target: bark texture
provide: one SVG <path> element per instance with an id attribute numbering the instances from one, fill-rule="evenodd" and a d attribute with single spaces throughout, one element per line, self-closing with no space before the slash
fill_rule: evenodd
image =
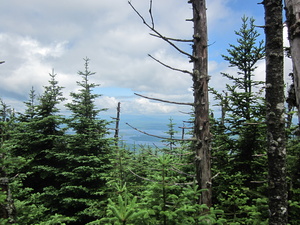
<path id="1" fill-rule="evenodd" d="M 291 55 L 293 64 L 294 86 L 296 98 L 296 103 L 298 110 L 298 121 L 300 124 L 300 0 L 285 0 L 285 4 L 286 14 L 287 21 L 286 21 L 288 28 L 288 34 L 290 45 Z"/>
<path id="2" fill-rule="evenodd" d="M 4 194 L 6 195 L 6 199 L 4 203 L 0 204 L 0 218 L 5 219 L 7 219 L 9 224 L 14 223 L 15 209 L 12 197 L 9 186 L 9 179 L 3 171 L 3 169 L 0 174 L 1 174 L 0 181 L 0 191 L 5 193 Z"/>
<path id="3" fill-rule="evenodd" d="M 269 209 L 270 211 L 269 224 L 276 225 L 282 225 L 287 224 L 287 196 L 286 173 L 286 157 L 285 134 L 285 113 L 284 104 L 285 100 L 284 93 L 283 66 L 283 35 L 282 12 L 282 0 L 264 0 L 265 14 L 265 23 L 266 45 L 266 101 L 267 111 L 266 115 L 267 129 L 268 153 L 268 160 L 269 176 L 268 180 L 269 192 Z"/>
<path id="4" fill-rule="evenodd" d="M 195 160 L 196 166 L 196 175 L 199 186 L 202 189 L 207 189 L 203 191 L 200 200 L 199 204 L 206 204 L 209 208 L 212 204 L 211 197 L 212 197 L 211 184 L 211 158 L 210 154 L 211 146 L 211 138 L 209 120 L 209 110 L 208 87 L 208 83 L 209 79 L 207 65 L 208 67 L 207 58 L 207 29 L 206 6 L 205 0 L 191 0 L 193 11 L 194 33 L 193 58 L 192 59 L 194 64 L 193 71 L 194 106 L 195 114 L 194 134 L 197 141 L 195 145 L 196 156 Z"/>

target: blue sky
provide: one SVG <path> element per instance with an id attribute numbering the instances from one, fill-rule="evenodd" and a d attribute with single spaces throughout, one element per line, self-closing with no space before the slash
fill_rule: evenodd
<path id="1" fill-rule="evenodd" d="M 7 62 L 0 66 L 0 74 L 1 80 L 0 95 L 4 101 L 19 111 L 23 109 L 22 101 L 26 101 L 30 88 L 34 87 L 38 93 L 42 93 L 42 86 L 46 85 L 49 78 L 48 74 L 54 69 L 60 85 L 65 87 L 65 98 L 72 91 L 76 91 L 76 80 L 81 80 L 76 71 L 83 70 L 83 58 L 90 57 L 90 70 L 96 73 L 91 81 L 102 85 L 95 91 L 104 95 L 96 101 L 99 108 L 109 108 L 107 114 L 114 115 L 119 101 L 122 105 L 122 113 L 126 115 L 142 114 L 147 115 L 177 115 L 181 111 L 189 111 L 186 107 L 166 104 L 143 99 L 132 94 L 136 92 L 152 97 L 181 102 L 192 102 L 191 79 L 188 75 L 168 70 L 152 60 L 146 54 L 150 54 L 170 65 L 183 69 L 192 69 L 189 59 L 181 55 L 161 40 L 149 35 L 149 31 L 130 7 L 126 0 L 54 0 L 50 1 L 32 0 L 23 1 L 17 0 L 10 0 L 1 2 L 0 15 L 0 59 Z M 256 18 L 257 25 L 263 25 L 264 21 L 263 5 L 257 5 L 261 1 L 251 0 L 208 0 L 207 5 L 209 40 L 210 45 L 209 52 L 209 74 L 212 78 L 210 85 L 218 89 L 222 89 L 226 81 L 221 77 L 220 72 L 236 72 L 221 59 L 220 55 L 225 54 L 229 43 L 234 43 L 236 39 L 233 31 L 239 29 L 242 15 Z M 153 13 L 157 30 L 166 36 L 185 39 L 191 39 L 192 33 L 192 23 L 184 21 L 192 17 L 191 6 L 186 0 L 153 0 Z M 131 0 L 132 4 L 149 20 L 148 10 L 149 0 Z M 264 63 L 260 62 L 257 74 L 257 79 L 264 79 Z M 183 50 L 190 51 L 190 45 L 185 45 Z"/>

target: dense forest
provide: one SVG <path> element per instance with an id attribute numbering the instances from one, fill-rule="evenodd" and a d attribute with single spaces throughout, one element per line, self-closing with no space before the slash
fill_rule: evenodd
<path id="1" fill-rule="evenodd" d="M 102 114 L 106 109 L 98 106 L 94 103 L 102 95 L 94 93 L 98 85 L 90 81 L 95 72 L 89 69 L 90 62 L 89 58 L 84 58 L 83 69 L 79 70 L 77 78 L 77 90 L 65 97 L 54 70 L 49 75 L 49 81 L 43 88 L 43 93 L 38 96 L 34 88 L 28 91 L 28 100 L 24 102 L 25 111 L 17 112 L 2 100 L 0 102 L 0 164 L 0 224 L 37 225 L 64 224 L 161 224 L 165 225 L 178 224 L 237 224 L 269 224 L 268 149 L 266 115 L 268 108 L 265 97 L 266 83 L 254 79 L 258 63 L 266 57 L 265 43 L 257 29 L 254 18 L 244 16 L 241 20 L 241 27 L 236 32 L 237 44 L 229 44 L 226 54 L 221 58 L 237 71 L 233 74 L 221 73 L 228 81 L 220 91 L 210 87 L 211 102 L 221 109 L 221 115 L 210 109 L 209 116 L 211 143 L 210 149 L 211 177 L 208 185 L 211 189 L 211 205 L 204 202 L 202 196 L 206 196 L 208 190 L 199 186 L 197 167 L 198 154 L 195 155 L 195 146 L 199 143 L 194 139 L 193 129 L 187 129 L 192 139 L 176 138 L 179 131 L 170 114 L 170 120 L 166 122 L 165 138 L 161 138 L 165 147 L 160 148 L 152 144 L 129 147 L 118 135 L 119 116 L 111 121 L 104 120 Z M 294 84 L 286 89 L 285 103 L 287 107 L 285 129 L 287 159 L 286 170 L 289 224 L 300 224 L 299 214 L 300 206 L 300 161 L 299 126 L 294 117 L 298 112 Z M 195 109 L 191 106 L 190 117 L 190 128 L 194 125 L 195 118 Z M 286 57 L 290 57 L 288 48 Z M 110 129 L 115 126 L 115 131 Z"/>

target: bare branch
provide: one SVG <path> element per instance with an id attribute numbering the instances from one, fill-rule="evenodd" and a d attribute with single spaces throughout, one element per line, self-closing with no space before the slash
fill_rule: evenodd
<path id="1" fill-rule="evenodd" d="M 152 13 L 152 5 L 153 1 L 151 0 L 150 1 L 149 12 L 151 20 L 153 30 L 154 28 L 154 21 Z"/>
<path id="2" fill-rule="evenodd" d="M 183 174 L 190 177 L 195 177 L 195 175 L 192 175 L 184 172 L 173 166 L 171 166 L 171 169 L 169 169 L 180 174 Z"/>
<path id="3" fill-rule="evenodd" d="M 128 169 L 131 173 L 139 178 L 147 181 L 154 182 L 161 184 L 164 184 L 169 186 L 176 185 L 189 185 L 194 184 L 194 182 L 184 183 L 175 183 L 169 184 L 164 182 L 160 182 L 146 178 L 139 175 L 135 173 L 131 170 L 128 168 Z"/>
<path id="4" fill-rule="evenodd" d="M 189 155 L 193 154 L 193 152 L 181 153 L 183 154 L 176 153 L 172 153 L 165 151 L 164 152 L 165 154 L 175 156 L 182 156 Z"/>
<path id="5" fill-rule="evenodd" d="M 135 173 L 131 170 L 128 168 L 129 171 L 134 175 L 141 179 L 148 181 L 160 183 L 162 182 L 158 182 L 144 177 L 142 177 Z"/>
<path id="6" fill-rule="evenodd" d="M 194 129 L 194 127 L 179 127 L 177 128 L 184 129 Z"/>
<path id="7" fill-rule="evenodd" d="M 134 127 L 127 123 L 125 124 L 127 125 L 133 129 L 137 131 L 146 135 L 162 139 L 168 140 L 183 141 L 195 141 L 195 139 L 184 139 L 168 138 L 156 135 L 150 134 L 146 132 L 140 130 Z"/>
<path id="8" fill-rule="evenodd" d="M 193 115 L 195 113 L 193 112 L 188 112 L 178 111 L 183 114 Z M 193 120 L 192 122 L 188 121 L 189 123 L 193 123 Z M 187 121 L 182 121 L 185 122 Z"/>
<path id="9" fill-rule="evenodd" d="M 167 38 L 165 37 L 161 34 L 153 27 L 148 24 L 144 18 L 135 8 L 129 0 L 128 3 L 131 7 L 142 20 L 145 25 L 162 39 L 172 46 L 174 48 L 179 52 L 189 57 L 193 60 L 197 60 L 198 59 L 194 56 L 182 50 L 173 43 Z"/>
<path id="10" fill-rule="evenodd" d="M 166 67 L 172 70 L 180 72 L 189 74 L 189 75 L 193 76 L 193 73 L 189 71 L 185 70 L 178 69 L 170 66 L 153 57 L 152 55 L 148 54 L 149 58 L 150 57 L 157 62 Z"/>
<path id="11" fill-rule="evenodd" d="M 145 96 L 135 93 L 134 94 L 136 95 L 140 97 L 141 97 L 152 100 L 163 102 L 173 104 L 184 105 L 188 105 L 192 106 L 194 105 L 193 103 L 189 103 L 175 102 L 164 100 L 156 98 L 153 98 Z"/>
<path id="12" fill-rule="evenodd" d="M 173 163 L 176 165 L 184 166 L 193 165 L 195 163 Z"/>
<path id="13" fill-rule="evenodd" d="M 219 171 L 218 173 L 211 178 L 211 180 L 215 179 L 220 173 Z"/>
<path id="14" fill-rule="evenodd" d="M 241 125 L 256 125 L 265 124 L 260 122 L 256 123 L 252 122 L 254 123 L 244 123 Z"/>
<path id="15" fill-rule="evenodd" d="M 168 37 L 164 37 L 167 39 L 171 41 L 182 42 L 188 42 L 193 43 L 194 40 L 192 39 L 188 40 L 184 39 L 177 39 Z M 158 35 L 150 33 L 150 35 L 158 38 L 162 38 Z"/>
<path id="16" fill-rule="evenodd" d="M 258 183 L 256 184 L 266 183 L 268 181 L 249 181 L 252 183 Z"/>
<path id="17" fill-rule="evenodd" d="M 256 154 L 254 155 L 251 156 L 258 157 L 267 156 L 267 154 Z"/>

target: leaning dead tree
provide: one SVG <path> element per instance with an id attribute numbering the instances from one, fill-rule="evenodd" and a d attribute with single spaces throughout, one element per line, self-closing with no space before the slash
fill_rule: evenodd
<path id="1" fill-rule="evenodd" d="M 133 9 L 142 20 L 143 22 L 153 33 L 152 35 L 165 41 L 179 52 L 182 54 L 187 56 L 193 64 L 193 71 L 183 70 L 169 66 L 151 56 L 149 56 L 162 65 L 170 69 L 190 75 L 193 81 L 193 89 L 194 101 L 192 104 L 188 103 L 176 103 L 159 99 L 151 99 L 159 101 L 175 104 L 192 105 L 194 109 L 194 145 L 196 173 L 196 177 L 199 188 L 203 190 L 203 191 L 199 200 L 199 204 L 206 204 L 209 208 L 212 204 L 211 179 L 211 156 L 210 152 L 211 148 L 211 138 L 209 120 L 209 110 L 208 87 L 209 75 L 208 77 L 207 30 L 206 5 L 206 0 L 189 0 L 188 3 L 192 4 L 193 14 L 193 18 L 189 21 L 193 22 L 194 31 L 192 40 L 183 40 L 166 37 L 156 30 L 154 26 L 154 22 L 152 14 L 152 0 L 150 0 L 150 7 L 149 11 L 151 22 L 147 23 L 143 16 L 134 8 L 130 1 L 128 2 Z M 193 43 L 193 53 L 191 54 L 182 50 L 173 43 L 178 41 L 181 42 L 189 42 Z M 145 96 L 140 96 L 143 97 L 150 98 Z"/>
<path id="2" fill-rule="evenodd" d="M 284 91 L 283 66 L 283 35 L 282 12 L 282 0 L 264 0 L 263 3 L 265 10 L 265 23 L 266 45 L 266 114 L 268 154 L 268 183 L 269 205 L 269 225 L 283 225 L 287 224 L 287 211 L 288 207 L 287 202 L 286 166 L 286 145 L 285 122 L 285 109 L 284 104 L 285 100 Z"/>
<path id="3" fill-rule="evenodd" d="M 300 0 L 285 0 L 285 4 L 286 14 L 287 21 L 286 21 L 288 29 L 288 34 L 290 46 L 290 52 L 293 64 L 293 73 L 294 87 L 296 100 L 296 104 L 298 111 L 298 122 L 300 125 Z"/>

